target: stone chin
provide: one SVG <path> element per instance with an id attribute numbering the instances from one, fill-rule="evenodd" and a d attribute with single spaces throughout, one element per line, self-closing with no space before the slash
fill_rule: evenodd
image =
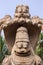
<path id="1" fill-rule="evenodd" d="M 18 55 L 21 56 L 26 56 L 31 55 L 31 49 L 29 47 L 25 48 L 24 47 L 20 49 L 15 45 L 17 44 L 15 44 L 12 50 L 12 54 Z"/>

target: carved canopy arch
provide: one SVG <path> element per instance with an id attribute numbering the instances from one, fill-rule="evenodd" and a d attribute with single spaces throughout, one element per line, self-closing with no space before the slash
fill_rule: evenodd
<path id="1" fill-rule="evenodd" d="M 9 15 L 5 16 L 4 18 L 0 19 L 0 30 L 2 30 L 3 28 L 4 31 L 6 42 L 8 46 L 9 50 L 12 50 L 13 45 L 14 45 L 16 33 L 17 28 L 21 26 L 23 26 L 27 28 L 28 29 L 28 33 L 30 37 L 30 39 L 31 43 L 34 49 L 36 45 L 39 37 L 40 31 L 41 33 L 41 28 L 43 19 L 40 18 L 36 16 L 37 17 L 33 17 L 31 18 L 29 11 L 29 10 L 28 6 L 27 6 L 21 5 L 23 6 L 17 6 L 15 12 L 14 18 L 13 18 Z"/>

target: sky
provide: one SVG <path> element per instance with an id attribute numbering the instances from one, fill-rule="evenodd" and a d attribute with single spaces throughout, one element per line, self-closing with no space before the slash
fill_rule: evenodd
<path id="1" fill-rule="evenodd" d="M 40 17 L 43 18 L 43 0 L 0 0 L 0 18 L 2 18 L 6 15 L 8 14 L 12 16 L 13 18 L 15 10 L 15 9 L 17 5 L 23 5 L 21 4 L 25 5 L 28 5 L 30 9 L 29 9 L 31 16 L 35 16 L 35 15 Z"/>
<path id="2" fill-rule="evenodd" d="M 13 17 L 15 12 L 16 6 L 19 5 L 28 5 L 29 7 L 29 9 L 31 16 L 40 16 L 38 17 L 43 18 L 43 0 L 0 0 L 0 19 L 4 17 L 4 16 L 9 14 L 10 15 Z"/>

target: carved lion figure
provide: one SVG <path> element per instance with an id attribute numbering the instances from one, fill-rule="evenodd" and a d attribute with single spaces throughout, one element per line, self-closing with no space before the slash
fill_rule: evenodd
<path id="1" fill-rule="evenodd" d="M 40 32 L 41 32 L 41 25 L 42 25 L 41 21 L 43 21 L 43 20 L 42 20 L 38 17 L 33 17 L 31 18 L 29 11 L 29 7 L 24 5 L 20 5 L 16 7 L 14 18 L 13 18 L 9 15 L 5 16 L 3 20 L 1 18 L 0 22 L 1 20 L 0 25 L 0 30 L 4 29 L 2 30 L 4 30 L 5 38 L 7 45 L 7 46 L 11 52 L 11 55 L 4 58 L 3 63 L 2 61 L 2 65 L 42 65 L 42 61 L 40 57 L 35 54 L 34 51 L 35 47 L 36 47 Z"/>

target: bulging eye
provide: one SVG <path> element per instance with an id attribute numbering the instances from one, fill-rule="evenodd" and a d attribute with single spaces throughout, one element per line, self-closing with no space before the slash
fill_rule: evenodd
<path id="1" fill-rule="evenodd" d="M 22 47 L 22 46 L 21 42 L 19 42 L 18 41 L 17 46 L 20 50 Z"/>
<path id="2" fill-rule="evenodd" d="M 28 43 L 24 43 L 23 46 L 26 50 L 28 46 Z"/>

